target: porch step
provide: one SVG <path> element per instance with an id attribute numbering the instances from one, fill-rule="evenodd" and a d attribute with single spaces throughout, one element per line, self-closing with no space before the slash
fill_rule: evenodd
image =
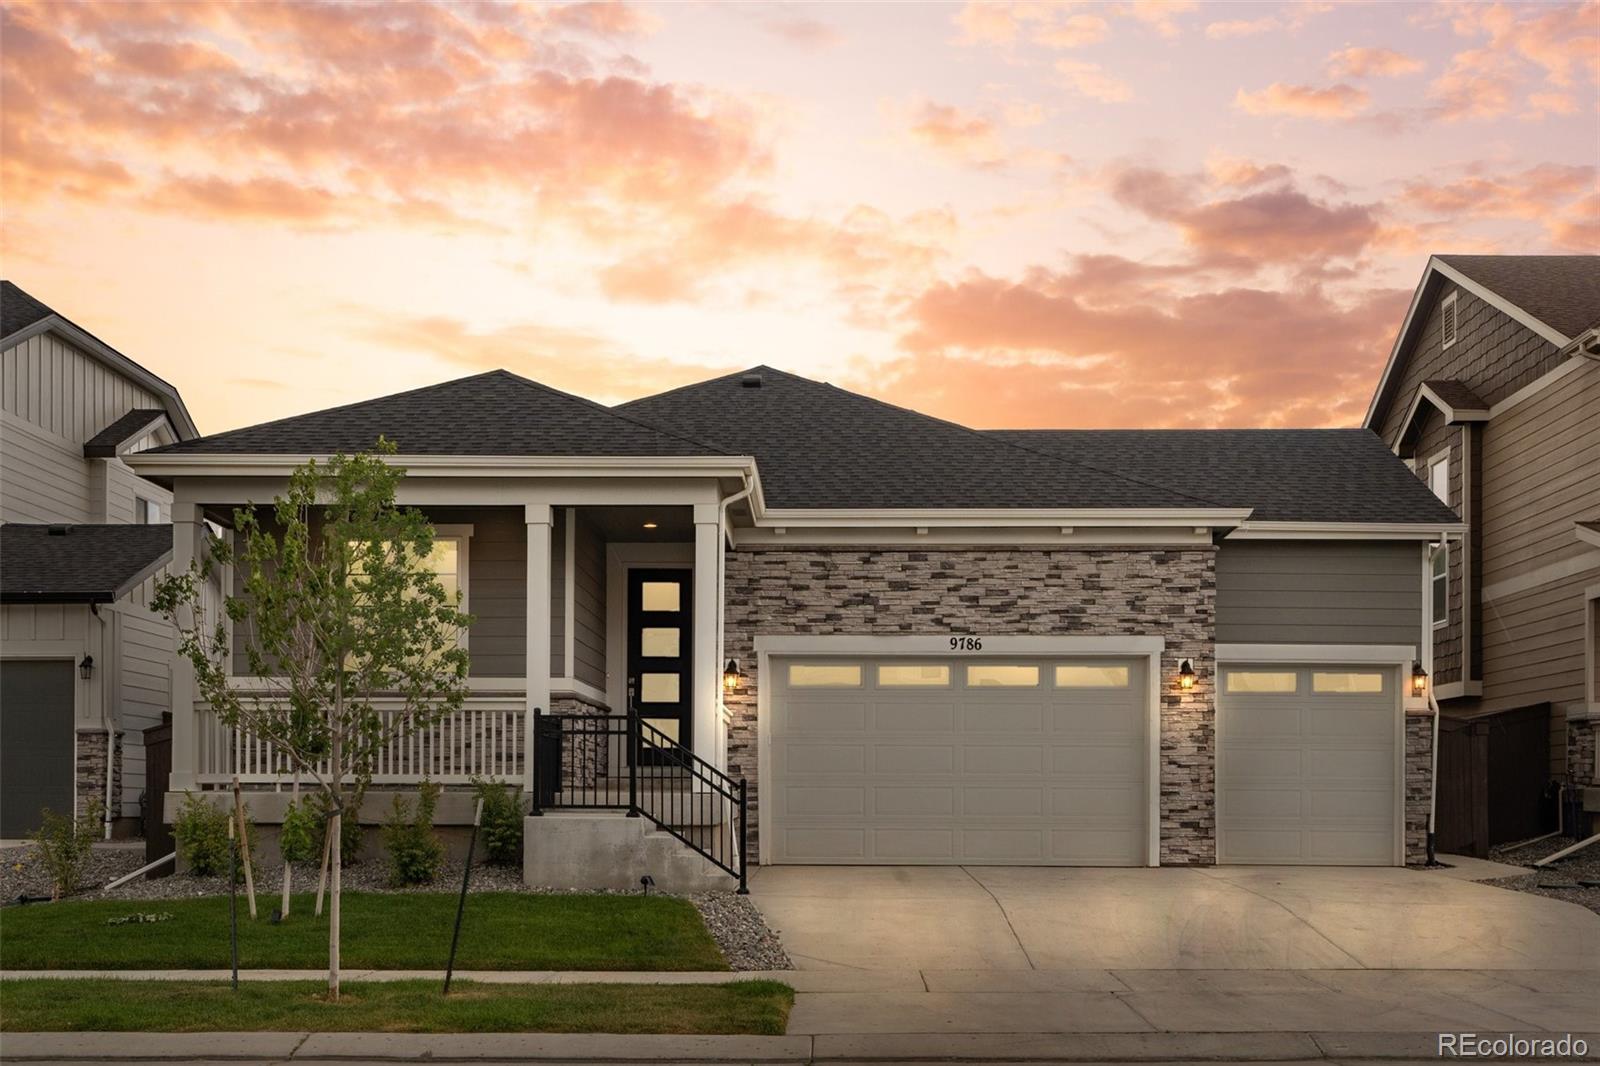
<path id="1" fill-rule="evenodd" d="M 524 879 L 530 886 L 625 891 L 640 891 L 640 878 L 649 874 L 658 890 L 681 894 L 733 890 L 738 882 L 670 834 L 658 829 L 645 818 L 628 818 L 623 812 L 551 811 L 544 815 L 525 818 Z"/>

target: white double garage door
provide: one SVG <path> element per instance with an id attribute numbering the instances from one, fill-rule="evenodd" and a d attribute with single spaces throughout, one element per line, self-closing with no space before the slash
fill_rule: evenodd
<path id="1" fill-rule="evenodd" d="M 1149 657 L 1006 658 L 774 657 L 769 662 L 763 769 L 762 862 L 808 864 L 1146 865 L 1158 854 L 1157 723 Z M 1397 861 L 1398 701 L 1393 667 L 1223 666 L 1218 695 L 1217 815 L 1219 862 L 1390 864 Z"/>

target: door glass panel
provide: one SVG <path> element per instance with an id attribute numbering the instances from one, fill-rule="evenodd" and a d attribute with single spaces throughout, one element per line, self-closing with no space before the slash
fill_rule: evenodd
<path id="1" fill-rule="evenodd" d="M 1295 693 L 1297 689 L 1297 673 L 1291 672 L 1243 671 L 1228 671 L 1226 677 L 1226 691 L 1242 693 Z"/>
<path id="2" fill-rule="evenodd" d="M 641 585 L 641 609 L 648 611 L 676 611 L 680 609 L 680 584 L 676 582 L 661 582 L 643 581 Z"/>
<path id="3" fill-rule="evenodd" d="M 1313 672 L 1313 691 L 1320 693 L 1382 693 L 1384 688 L 1382 672 L 1319 672 Z"/>
<path id="4" fill-rule="evenodd" d="M 675 742 L 679 740 L 679 732 L 680 722 L 674 718 L 646 718 L 642 719 L 668 738 Z M 650 743 L 654 736 L 647 735 L 645 739 L 646 743 Z"/>
<path id="5" fill-rule="evenodd" d="M 677 703 L 680 698 L 680 675 L 676 673 L 646 673 L 641 676 L 640 701 L 644 703 Z"/>
<path id="6" fill-rule="evenodd" d="M 937 687 L 948 686 L 950 682 L 950 668 L 945 665 L 900 665 L 882 665 L 878 667 L 878 684 L 882 687 Z"/>
<path id="7" fill-rule="evenodd" d="M 1055 682 L 1058 688 L 1127 688 L 1130 682 L 1129 668 L 1125 666 L 1106 666 L 1058 665 L 1055 669 Z"/>
<path id="8" fill-rule="evenodd" d="M 1039 684 L 1039 668 L 1035 666 L 1009 665 L 989 665 L 968 665 L 966 674 L 968 687 L 1033 687 Z"/>
<path id="9" fill-rule="evenodd" d="M 643 627 L 640 632 L 640 640 L 639 655 L 646 657 L 676 657 L 680 650 L 680 630 L 675 627 Z"/>
<path id="10" fill-rule="evenodd" d="M 854 664 L 796 664 L 789 665 L 788 672 L 789 685 L 796 687 L 855 687 L 860 685 L 862 680 L 861 666 Z"/>

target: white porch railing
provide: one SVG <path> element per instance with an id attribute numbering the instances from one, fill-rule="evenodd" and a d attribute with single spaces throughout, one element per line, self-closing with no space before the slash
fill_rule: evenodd
<path id="1" fill-rule="evenodd" d="M 442 784 L 465 784 L 474 776 L 520 784 L 524 777 L 525 705 L 521 697 L 468 697 L 462 709 L 426 727 L 396 737 L 378 753 L 372 778 L 373 784 L 415 784 L 425 779 Z M 243 783 L 289 783 L 295 770 L 286 754 L 269 741 L 246 730 L 229 728 L 202 702 L 195 703 L 198 770 L 196 782 L 203 785 L 228 784 L 236 777 Z M 399 712 L 377 701 L 379 713 L 391 717 Z"/>

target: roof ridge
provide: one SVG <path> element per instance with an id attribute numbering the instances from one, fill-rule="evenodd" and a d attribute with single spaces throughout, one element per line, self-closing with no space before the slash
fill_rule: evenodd
<path id="1" fill-rule="evenodd" d="M 614 405 L 611 410 L 630 407 L 649 401 L 672 396 L 687 390 L 743 376 L 752 372 L 770 370 L 775 373 L 791 376 L 778 369 L 763 365 L 758 365 L 709 378 L 688 382 L 663 391 L 642 396 Z"/>
<path id="2" fill-rule="evenodd" d="M 592 408 L 656 433 L 689 443 L 721 455 L 736 455 L 722 448 L 628 414 L 620 412 L 614 407 L 605 405 L 591 399 L 566 392 L 502 368 L 488 373 L 504 375 L 528 387 L 567 399 L 577 401 Z"/>

